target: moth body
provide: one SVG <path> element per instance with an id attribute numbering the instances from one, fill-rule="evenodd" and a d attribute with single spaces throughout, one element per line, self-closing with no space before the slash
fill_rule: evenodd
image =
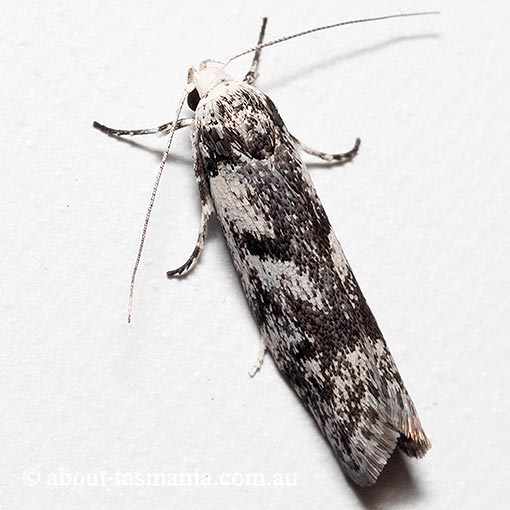
<path id="1" fill-rule="evenodd" d="M 416 412 L 377 324 L 363 296 L 329 221 L 301 157 L 299 144 L 288 131 L 272 101 L 255 87 L 225 78 L 214 85 L 201 98 L 196 110 L 192 131 L 195 171 L 204 209 L 216 213 L 251 310 L 260 328 L 262 339 L 279 369 L 313 415 L 345 471 L 360 485 L 369 485 L 375 481 L 397 444 L 409 455 L 421 456 L 430 448 Z"/>
<path id="2" fill-rule="evenodd" d="M 176 113 L 176 120 L 153 129 L 133 130 L 116 130 L 94 122 L 95 127 L 110 135 L 170 134 L 152 193 L 131 281 L 128 321 L 131 315 L 134 282 L 157 189 L 175 131 L 191 125 L 194 168 L 202 205 L 200 227 L 195 249 L 183 265 L 166 273 L 171 278 L 190 272 L 204 247 L 209 216 L 216 214 L 252 313 L 260 329 L 260 353 L 251 375 L 259 370 L 267 348 L 278 368 L 313 416 L 346 474 L 359 485 L 369 485 L 375 482 L 392 452 L 398 447 L 410 456 L 421 457 L 431 448 L 414 407 L 375 319 L 366 302 L 329 221 L 301 156 L 302 150 L 329 162 L 346 163 L 356 155 L 360 143 L 358 138 L 352 150 L 342 154 L 328 154 L 308 147 L 289 132 L 270 98 L 251 84 L 256 80 L 261 48 L 319 30 L 356 23 L 432 13 L 413 13 L 342 22 L 288 36 L 262 44 L 266 22 L 264 18 L 257 46 L 231 57 L 227 62 L 247 53 L 255 52 L 251 68 L 242 82 L 234 80 L 225 70 L 226 64 L 208 59 L 189 71 L 187 87 Z M 185 100 L 195 113 L 193 118 L 179 118 Z"/>

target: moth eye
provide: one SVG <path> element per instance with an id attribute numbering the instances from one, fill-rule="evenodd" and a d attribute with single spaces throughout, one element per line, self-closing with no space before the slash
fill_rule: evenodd
<path id="1" fill-rule="evenodd" d="M 200 97 L 196 88 L 194 88 L 187 96 L 187 103 L 189 107 L 192 111 L 195 111 L 197 107 L 200 100 Z"/>

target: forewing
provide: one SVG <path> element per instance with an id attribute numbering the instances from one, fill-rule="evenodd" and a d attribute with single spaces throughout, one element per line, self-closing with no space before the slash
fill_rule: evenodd
<path id="1" fill-rule="evenodd" d="M 409 455 L 422 456 L 429 447 L 415 410 L 381 334 L 339 244 L 298 151 L 271 101 L 256 89 L 243 85 L 237 85 L 198 111 L 194 137 L 197 171 L 206 184 L 251 309 L 267 340 L 268 347 L 278 367 L 313 415 L 342 465 L 351 478 L 361 485 L 369 485 L 375 481 L 401 436 L 400 445 Z"/>

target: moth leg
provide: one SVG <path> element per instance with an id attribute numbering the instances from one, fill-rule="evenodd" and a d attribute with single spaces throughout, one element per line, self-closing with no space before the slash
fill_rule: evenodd
<path id="1" fill-rule="evenodd" d="M 250 69 L 243 79 L 243 83 L 244 82 L 251 85 L 258 77 L 258 70 L 260 55 L 261 50 L 259 49 L 255 51 L 255 53 L 251 65 Z M 267 17 L 262 18 L 262 23 L 257 44 L 257 46 L 263 43 L 267 21 Z"/>
<path id="2" fill-rule="evenodd" d="M 176 269 L 167 271 L 167 277 L 169 278 L 182 276 L 189 272 L 194 266 L 198 260 L 203 248 L 205 241 L 208 221 L 210 214 L 208 206 L 203 206 L 201 216 L 199 231 L 195 247 L 192 253 L 186 262 Z"/>
<path id="3" fill-rule="evenodd" d="M 163 136 L 169 133 L 173 126 L 173 121 L 154 128 L 131 130 L 124 130 L 111 128 L 94 121 L 93 123 L 93 127 L 110 136 L 125 136 L 123 135 L 131 136 L 153 134 L 157 134 Z M 189 126 L 193 123 L 193 118 L 186 118 L 177 120 L 176 130 Z"/>
<path id="4" fill-rule="evenodd" d="M 250 377 L 254 377 L 256 373 L 260 370 L 264 360 L 265 353 L 267 349 L 266 347 L 266 343 L 265 339 L 266 337 L 265 333 L 261 332 L 259 344 L 259 353 L 257 359 L 255 363 L 249 372 Z"/>
<path id="5" fill-rule="evenodd" d="M 354 145 L 352 149 L 347 152 L 343 153 L 331 154 L 316 150 L 308 146 L 299 140 L 295 137 L 291 135 L 294 140 L 303 151 L 307 153 L 323 160 L 331 162 L 334 161 L 340 163 L 344 163 L 349 161 L 353 159 L 357 154 L 360 146 L 361 140 L 357 138 Z"/>

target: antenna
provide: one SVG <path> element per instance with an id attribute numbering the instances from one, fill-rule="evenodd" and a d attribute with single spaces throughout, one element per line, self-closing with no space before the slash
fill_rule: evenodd
<path id="1" fill-rule="evenodd" d="M 179 123 L 179 117 L 188 93 L 187 88 L 183 94 L 176 112 L 175 122 L 172 123 L 169 133 L 169 138 L 164 153 L 163 153 L 158 173 L 155 180 L 151 196 L 147 210 L 137 254 L 131 277 L 128 310 L 128 323 L 131 323 L 135 280 L 142 253 L 151 214 L 159 185 L 165 165 L 167 160 L 174 134 Z"/>
<path id="2" fill-rule="evenodd" d="M 225 66 L 229 64 L 232 61 L 240 57 L 252 52 L 261 50 L 263 48 L 277 44 L 288 40 L 306 35 L 312 33 L 337 27 L 368 22 L 378 21 L 404 17 L 432 15 L 440 14 L 440 11 L 429 11 L 427 12 L 405 13 L 369 18 L 345 21 L 333 24 L 322 26 L 279 38 L 262 44 L 259 44 L 253 47 L 243 51 L 231 57 L 226 61 Z"/>

